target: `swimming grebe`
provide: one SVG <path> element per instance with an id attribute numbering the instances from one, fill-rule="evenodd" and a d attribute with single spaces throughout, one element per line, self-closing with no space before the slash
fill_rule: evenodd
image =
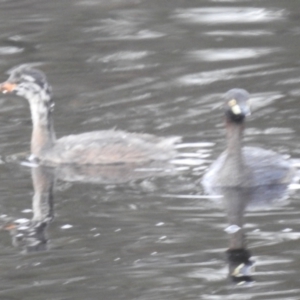
<path id="1" fill-rule="evenodd" d="M 10 76 L 7 81 L 0 85 L 0 90 L 4 93 L 13 93 L 19 96 L 23 97 L 29 101 L 33 126 L 31 141 L 31 153 L 41 164 L 48 165 L 71 164 L 107 164 L 155 161 L 171 160 L 177 154 L 174 144 L 180 141 L 180 137 L 172 137 L 166 138 L 158 137 L 148 134 L 128 133 L 123 131 L 113 130 L 108 130 L 89 132 L 76 135 L 71 135 L 56 139 L 53 124 L 52 115 L 54 104 L 51 93 L 51 88 L 47 81 L 45 74 L 41 71 L 24 65 L 15 68 L 10 71 Z"/>
<path id="2" fill-rule="evenodd" d="M 249 187 L 265 185 L 287 184 L 292 180 L 295 174 L 295 170 L 290 162 L 277 153 L 273 151 L 255 147 L 242 147 L 242 138 L 245 120 L 246 116 L 250 114 L 250 110 L 248 105 L 249 95 L 247 91 L 242 89 L 232 89 L 225 94 L 225 101 L 224 105 L 227 140 L 227 148 L 211 166 L 203 177 L 202 182 L 205 188 L 212 187 Z"/>

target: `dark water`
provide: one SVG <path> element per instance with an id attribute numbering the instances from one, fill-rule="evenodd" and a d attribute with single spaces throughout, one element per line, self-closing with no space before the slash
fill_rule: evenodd
<path id="1" fill-rule="evenodd" d="M 189 159 L 187 170 L 175 176 L 150 177 L 122 183 L 91 184 L 59 181 L 54 191 L 54 206 L 51 212 L 51 184 L 46 185 L 39 195 L 43 203 L 35 203 L 34 210 L 35 230 L 29 230 L 25 219 L 32 219 L 32 188 L 31 168 L 8 162 L 0 164 L 0 205 L 3 222 L 10 218 L 25 224 L 17 230 L 1 230 L 0 255 L 1 274 L 0 287 L 0 299 L 61 299 L 207 299 L 300 299 L 299 277 L 300 273 L 300 206 L 297 188 L 289 197 L 275 203 L 257 201 L 242 219 L 245 207 L 229 207 L 219 199 L 205 196 L 198 182 L 204 169 L 224 148 L 221 112 L 217 108 L 220 94 L 233 87 L 244 87 L 252 94 L 254 111 L 247 125 L 245 140 L 249 144 L 271 149 L 296 159 L 300 157 L 299 127 L 300 63 L 299 41 L 300 35 L 299 4 L 297 0 L 283 1 L 166 1 L 162 0 L 66 1 L 1 1 L 0 12 L 0 67 L 1 81 L 6 79 L 5 71 L 13 66 L 29 62 L 40 63 L 53 86 L 56 104 L 55 125 L 58 136 L 98 129 L 119 128 L 131 131 L 152 133 L 160 136 L 181 135 L 186 143 L 202 143 L 198 149 L 198 159 Z M 0 152 L 4 160 L 10 155 L 28 150 L 31 125 L 27 103 L 22 99 L 0 96 Z M 239 236 L 225 231 L 231 223 L 239 223 L 245 227 L 241 245 L 250 251 L 255 268 L 251 274 L 252 283 L 235 285 L 228 277 L 230 263 L 226 251 Z M 46 180 L 50 174 L 36 176 Z M 54 212 L 55 219 L 48 224 Z M 41 217 L 49 216 L 41 223 Z"/>

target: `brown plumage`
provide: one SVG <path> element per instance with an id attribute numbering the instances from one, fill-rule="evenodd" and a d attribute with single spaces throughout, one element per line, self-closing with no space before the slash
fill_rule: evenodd
<path id="1" fill-rule="evenodd" d="M 54 105 L 51 95 L 51 88 L 47 81 L 45 74 L 39 70 L 24 66 L 15 68 L 11 71 L 8 80 L 0 85 L 0 90 L 4 93 L 13 93 L 28 100 L 30 107 L 33 126 L 31 141 L 31 153 L 43 164 L 48 165 L 71 164 L 108 164 L 141 162 L 169 160 L 175 157 L 177 152 L 175 149 L 174 144 L 182 140 L 178 137 L 163 138 L 148 134 L 128 133 L 123 131 L 113 130 L 108 130 L 89 132 L 76 135 L 71 135 L 56 139 L 52 118 L 52 114 Z"/>

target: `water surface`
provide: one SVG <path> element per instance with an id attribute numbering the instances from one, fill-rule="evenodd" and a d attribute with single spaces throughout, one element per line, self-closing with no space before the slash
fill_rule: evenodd
<path id="1" fill-rule="evenodd" d="M 300 219 L 298 190 L 282 200 L 258 206 L 244 214 L 244 231 L 255 269 L 251 274 L 253 282 L 239 286 L 231 283 L 226 251 L 230 245 L 231 233 L 224 231 L 231 225 L 221 200 L 204 195 L 199 182 L 204 169 L 224 149 L 224 137 L 222 113 L 218 108 L 221 94 L 233 87 L 243 87 L 252 94 L 253 113 L 249 120 L 245 134 L 245 143 L 275 150 L 294 159 L 299 159 L 299 67 L 300 55 L 297 41 L 300 34 L 300 23 L 298 13 L 298 1 L 214 1 L 146 1 L 140 0 L 39 2 L 34 0 L 18 2 L 2 0 L 0 14 L 0 80 L 6 80 L 5 70 L 23 63 L 38 63 L 46 73 L 53 87 L 55 100 L 55 128 L 58 136 L 99 129 L 119 128 L 129 131 L 153 133 L 160 136 L 181 135 L 186 143 L 203 143 L 199 148 L 185 150 L 198 153 L 197 159 L 189 159 L 189 164 L 185 171 L 175 175 L 141 178 L 125 182 L 98 184 L 59 181 L 54 191 L 54 221 L 47 220 L 43 233 L 47 239 L 44 251 L 29 251 L 22 242 L 22 235 L 17 239 L 13 231 L 1 231 L 0 258 L 2 268 L 0 288 L 1 299 L 147 299 L 299 299 L 299 277 Z M 28 105 L 23 99 L 1 95 L 0 101 L 0 148 L 3 162 L 0 166 L 0 203 L 2 218 L 23 219 L 31 219 L 33 190 L 30 168 L 6 161 L 7 156 L 28 150 L 31 128 Z"/>

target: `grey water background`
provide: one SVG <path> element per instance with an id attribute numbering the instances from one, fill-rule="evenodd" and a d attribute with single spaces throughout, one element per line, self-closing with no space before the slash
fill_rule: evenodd
<path id="1" fill-rule="evenodd" d="M 4 230 L 0 232 L 0 299 L 198 299 L 300 299 L 299 277 L 300 273 L 300 199 L 297 189 L 287 198 L 272 205 L 263 205 L 245 213 L 245 233 L 255 266 L 253 283 L 236 286 L 228 281 L 228 267 L 225 254 L 230 236 L 223 230 L 229 225 L 221 202 L 204 194 L 199 183 L 204 168 L 224 149 L 224 135 L 219 96 L 232 87 L 244 87 L 252 94 L 254 111 L 248 122 L 245 139 L 246 143 L 274 150 L 299 160 L 300 32 L 299 1 L 229 1 L 224 0 L 198 1 L 133 0 L 95 1 L 1 1 L 0 6 L 0 77 L 3 82 L 7 77 L 5 71 L 16 65 L 31 62 L 40 63 L 53 87 L 55 100 L 55 127 L 58 136 L 100 129 L 118 128 L 129 131 L 153 133 L 160 136 L 181 135 L 185 143 L 203 143 L 200 149 L 201 159 L 190 159 L 188 169 L 175 176 L 152 177 L 120 184 L 99 184 L 58 182 L 55 191 L 54 208 L 55 218 L 46 230 L 50 248 L 46 251 L 26 253 L 19 247 L 14 247 L 9 232 Z M 0 152 L 4 162 L 0 166 L 0 214 L 16 219 L 32 218 L 31 202 L 33 191 L 30 168 L 5 161 L 7 156 L 28 150 L 31 128 L 28 104 L 22 99 L 1 95 L 0 100 Z"/>

